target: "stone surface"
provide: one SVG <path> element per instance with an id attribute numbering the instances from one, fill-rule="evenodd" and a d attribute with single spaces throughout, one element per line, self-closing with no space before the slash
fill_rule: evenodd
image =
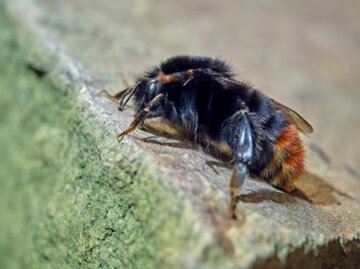
<path id="1" fill-rule="evenodd" d="M 47 1 L 14 0 L 5 2 L 6 14 L 12 25 L 3 18 L 1 36 L 5 49 L 2 82 L 1 150 L 2 154 L 1 171 L 1 222 L 4 226 L 0 248 L 0 268 L 15 268 L 272 268 L 358 268 L 360 254 L 360 156 L 356 139 L 360 124 L 359 93 L 357 89 L 360 55 L 355 52 L 359 49 L 358 2 L 322 1 L 280 1 L 273 5 L 260 1 L 245 2 L 227 1 L 226 5 L 216 1 L 105 1 L 81 0 Z M 114 134 L 127 126 L 131 118 L 131 111 L 119 113 L 111 103 L 95 95 L 103 87 L 115 92 L 122 87 L 119 72 L 131 78 L 148 66 L 172 55 L 184 53 L 215 55 L 229 60 L 241 75 L 271 96 L 301 112 L 315 127 L 314 136 L 304 138 L 308 153 L 307 172 L 297 185 L 298 191 L 293 195 L 282 193 L 257 180 L 247 181 L 239 207 L 246 217 L 241 223 L 228 219 L 228 182 L 230 171 L 222 167 L 218 175 L 205 163 L 212 158 L 175 141 L 142 131 L 135 132 L 136 137 L 154 137 L 145 142 L 129 136 L 120 144 L 115 143 Z M 12 39 L 12 33 L 17 33 L 19 45 Z"/>

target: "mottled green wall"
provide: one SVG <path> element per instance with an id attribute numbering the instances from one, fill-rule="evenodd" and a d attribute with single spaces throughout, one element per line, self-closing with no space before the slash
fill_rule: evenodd
<path id="1" fill-rule="evenodd" d="M 12 25 L 5 20 L 4 11 L 0 8 L 0 176 L 0 268 L 241 268 L 356 268 L 359 263 L 359 222 L 358 179 L 346 176 L 331 164 L 325 164 L 309 150 L 309 173 L 299 182 L 301 195 L 290 195 L 273 190 L 270 186 L 249 180 L 245 195 L 238 208 L 245 214 L 245 220 L 234 222 L 228 219 L 228 180 L 232 172 L 224 168 L 219 175 L 205 164 L 209 157 L 197 151 L 142 142 L 129 136 L 118 144 L 113 135 L 130 123 L 131 111 L 120 114 L 112 104 L 95 93 L 111 84 L 115 92 L 121 85 L 118 73 L 124 71 L 134 74 L 159 57 L 172 54 L 179 48 L 189 51 L 214 44 L 213 50 L 199 50 L 215 55 L 221 45 L 207 41 L 217 27 L 223 25 L 213 18 L 226 18 L 238 6 L 216 4 L 209 15 L 189 8 L 181 1 L 168 3 L 156 2 L 144 14 L 149 17 L 126 20 L 136 8 L 137 1 L 54 1 L 8 0 L 6 7 Z M 348 105 L 343 91 L 338 91 L 337 83 L 348 77 L 329 72 L 329 82 L 320 79 L 329 65 L 327 54 L 321 54 L 319 49 L 307 51 L 305 59 L 292 66 L 278 63 L 290 63 L 296 53 L 268 41 L 269 36 L 254 30 L 265 21 L 276 21 L 280 14 L 293 14 L 285 19 L 284 28 L 277 24 L 269 31 L 280 37 L 290 29 L 314 28 L 312 20 L 303 20 L 306 9 L 299 3 L 280 2 L 275 10 L 255 0 L 254 4 L 261 17 L 251 12 L 239 18 L 234 12 L 232 18 L 243 21 L 242 26 L 255 26 L 239 32 L 253 40 L 242 45 L 240 67 L 250 71 L 250 77 L 274 90 L 279 88 L 278 95 L 301 108 L 303 104 L 318 122 L 317 133 L 323 134 L 325 145 L 336 145 L 326 131 L 319 130 L 323 117 L 322 107 L 331 104 L 333 99 L 323 99 L 322 87 L 330 90 L 337 105 L 331 108 L 334 118 L 340 122 L 352 118 L 336 109 Z M 188 14 L 204 19 L 211 33 L 202 27 L 193 29 L 192 42 L 186 42 L 193 23 Z M 239 43 L 226 42 L 226 55 L 236 63 L 239 52 Z M 298 31 L 294 43 L 317 46 L 305 31 Z M 169 19 L 173 22 L 166 31 L 159 30 L 158 23 Z M 30 64 L 49 74 L 40 77 Z M 324 20 L 320 15 L 324 9 L 322 5 L 314 17 Z M 136 135 L 145 138 L 152 134 L 136 131 Z M 347 130 L 341 125 L 334 125 L 334 130 Z M 235 35 L 217 30 L 223 37 Z M 179 10 L 176 16 L 166 10 Z M 170 33 L 176 33 L 176 39 L 168 38 Z M 281 74 L 281 80 L 277 78 L 273 74 Z M 251 46 L 255 43 L 269 46 Z M 142 28 L 145 20 L 148 28 Z"/>
<path id="2" fill-rule="evenodd" d="M 135 152 L 126 146 L 119 148 L 112 134 L 100 129 L 97 121 L 87 109 L 87 102 L 80 98 L 76 89 L 68 90 L 54 88 L 52 74 L 39 77 L 24 59 L 28 59 L 27 50 L 17 44 L 13 25 L 8 22 L 1 7 L 0 14 L 0 75 L 1 94 L 0 106 L 0 268 L 183 268 L 198 264 L 214 266 L 223 261 L 222 252 L 210 234 L 200 232 L 201 227 L 195 226 L 195 216 L 188 199 L 183 197 L 177 183 L 154 177 L 154 170 L 151 166 L 152 160 L 144 159 L 142 152 Z"/>
<path id="3" fill-rule="evenodd" d="M 60 92 L 55 90 L 46 78 L 40 80 L 36 75 L 27 68 L 22 60 L 24 51 L 18 47 L 14 34 L 13 27 L 5 18 L 3 7 L 0 3 L 0 90 L 1 94 L 0 103 L 0 252 L 0 268 L 29 268 L 34 239 L 41 231 L 39 227 L 39 220 L 43 218 L 47 203 L 51 197 L 56 181 L 61 180 L 60 176 L 68 153 L 68 132 L 64 127 L 68 119 L 67 115 L 71 108 L 67 98 Z"/>

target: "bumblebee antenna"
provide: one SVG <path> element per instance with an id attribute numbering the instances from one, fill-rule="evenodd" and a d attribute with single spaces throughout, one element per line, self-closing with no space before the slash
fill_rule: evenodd
<path id="1" fill-rule="evenodd" d="M 122 98 L 120 102 L 120 103 L 119 107 L 122 111 L 126 105 L 131 98 L 135 92 L 139 87 L 141 83 L 141 81 L 137 82 L 139 83 L 136 83 L 134 87 L 128 89 L 129 91 L 130 92 L 126 92 Z M 124 100 L 127 96 L 127 98 L 124 102 Z"/>

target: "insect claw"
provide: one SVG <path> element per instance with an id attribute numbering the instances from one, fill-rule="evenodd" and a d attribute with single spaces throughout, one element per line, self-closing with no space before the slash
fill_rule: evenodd
<path id="1" fill-rule="evenodd" d="M 129 128 L 117 134 L 116 137 L 117 141 L 120 142 L 123 140 L 124 136 L 131 132 L 132 130 L 133 132 L 133 128 Z"/>
<path id="2" fill-rule="evenodd" d="M 231 219 L 236 220 L 237 220 L 237 216 L 234 210 L 232 208 L 231 211 Z"/>
<path id="3" fill-rule="evenodd" d="M 135 130 L 138 126 L 139 123 L 136 121 L 136 117 L 135 120 L 130 124 L 128 128 L 121 132 L 116 135 L 116 137 L 119 143 L 120 142 L 121 142 L 124 136 L 130 133 Z"/>
<path id="4" fill-rule="evenodd" d="M 121 141 L 122 141 L 125 135 L 125 134 L 122 133 L 124 132 L 118 134 L 117 133 L 116 138 L 119 144 Z"/>
<path id="5" fill-rule="evenodd" d="M 119 99 L 115 96 L 111 94 L 106 90 L 101 90 L 100 92 L 95 95 L 100 96 L 107 98 L 108 100 L 112 100 L 111 101 L 116 103 L 118 100 Z"/>
<path id="6" fill-rule="evenodd" d="M 230 204 L 230 215 L 233 220 L 237 220 L 236 207 L 236 202 L 234 197 L 232 197 Z"/>

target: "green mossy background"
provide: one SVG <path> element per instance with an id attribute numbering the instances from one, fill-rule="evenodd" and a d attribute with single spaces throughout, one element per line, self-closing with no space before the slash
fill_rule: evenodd
<path id="1" fill-rule="evenodd" d="M 111 207 L 117 193 L 132 182 L 128 177 L 119 182 L 120 173 L 103 167 L 95 146 L 91 148 L 86 146 L 96 144 L 75 130 L 83 127 L 76 117 L 77 110 L 73 108 L 69 92 L 57 90 L 48 76 L 38 77 L 23 60 L 27 58 L 26 53 L 18 44 L 14 35 L 14 26 L 8 22 L 1 5 L 0 14 L 0 43 L 2 48 L 0 56 L 0 83 L 1 87 L 0 112 L 0 147 L 1 151 L 0 170 L 0 237 L 0 268 L 66 268 L 87 267 L 98 268 L 110 265 L 120 268 L 128 267 L 132 264 L 140 264 L 149 258 L 142 268 L 155 268 L 153 253 L 148 250 L 149 246 L 141 236 L 141 229 L 134 218 L 125 217 L 132 204 L 125 201 Z M 123 224 L 131 227 L 134 231 L 127 233 L 126 228 L 118 233 L 122 245 L 117 245 L 117 240 L 109 240 L 108 237 L 114 233 L 116 227 L 109 227 L 109 218 L 115 226 Z M 109 187 L 114 191 L 109 194 Z M 118 254 L 124 255 L 120 260 Z M 135 239 L 139 245 L 134 244 Z"/>
<path id="2" fill-rule="evenodd" d="M 40 77 L 30 68 L 28 61 L 31 49 L 18 45 L 15 24 L 9 22 L 2 5 L 0 5 L 0 85 L 1 89 L 0 112 L 0 268 L 182 268 L 200 264 L 212 268 L 223 262 L 222 252 L 210 234 L 202 234 L 199 227 L 194 225 L 196 218 L 187 198 L 183 197 L 176 183 L 160 177 L 154 178 L 155 170 L 148 165 L 154 160 L 145 160 L 142 152 L 135 153 L 125 145 L 120 150 L 111 130 L 104 130 L 86 107 L 87 103 L 79 99 L 76 89 L 58 89 L 53 83 L 57 76 L 51 73 Z"/>
<path id="3" fill-rule="evenodd" d="M 23 61 L 24 52 L 17 44 L 12 25 L 7 21 L 2 3 L 0 3 L 0 90 L 1 94 L 0 103 L 0 216 L 0 268 L 28 268 L 32 264 L 34 243 L 39 232 L 39 220 L 43 217 L 57 181 L 62 179 L 58 176 L 64 167 L 65 157 L 68 153 L 68 131 L 63 127 L 67 125 L 68 117 L 66 111 L 71 111 L 71 104 L 62 92 L 55 90 L 47 78 L 40 79 L 28 69 Z"/>
<path id="4" fill-rule="evenodd" d="M 134 219 L 126 218 L 127 210 L 132 207 L 124 201 L 110 208 L 106 206 L 113 203 L 113 195 L 132 182 L 128 178 L 119 183 L 119 173 L 114 172 L 116 176 L 108 169 L 104 169 L 95 148 L 88 148 L 86 138 L 74 129 L 81 129 L 81 123 L 76 117 L 77 110 L 73 108 L 69 92 L 61 91 L 54 87 L 49 76 L 38 77 L 23 59 L 28 58 L 24 49 L 18 45 L 15 35 L 14 26 L 7 20 L 2 4 L 0 14 L 0 43 L 2 48 L 0 56 L 0 82 L 1 88 L 0 111 L 0 144 L 1 154 L 0 159 L 0 268 L 64 268 L 89 267 L 98 268 L 109 265 L 121 267 L 140 262 L 147 256 L 151 257 L 151 253 L 146 254 L 148 246 L 141 238 L 135 238 L 142 230 L 134 224 Z M 116 231 L 110 227 L 105 227 L 110 217 L 114 223 L 121 218 L 135 231 L 128 234 L 123 230 L 124 234 L 122 244 L 129 245 L 129 249 L 122 249 L 123 259 L 118 260 L 111 256 L 111 247 L 116 248 L 117 241 L 108 242 L 107 237 Z M 126 253 L 130 253 L 134 240 L 144 243 L 141 251 L 136 244 L 136 254 L 124 257 Z M 155 268 L 149 259 L 146 268 Z M 107 194 L 109 186 L 115 191 Z M 139 260 L 135 255 L 143 255 Z M 79 150 L 79 145 L 85 146 Z"/>
<path id="5" fill-rule="evenodd" d="M 219 178 L 218 184 L 214 184 L 212 173 L 196 169 L 205 165 L 206 156 L 182 157 L 182 150 L 145 145 L 132 139 L 126 139 L 118 145 L 113 135 L 129 123 L 130 117 L 123 117 L 105 100 L 95 96 L 95 92 L 108 86 L 101 84 L 117 76 L 120 70 L 136 71 L 154 60 L 156 53 L 148 53 L 161 41 L 163 48 L 157 50 L 161 55 L 172 54 L 175 48 L 201 48 L 201 43 L 208 47 L 203 27 L 194 28 L 193 42 L 184 44 L 167 39 L 168 32 L 175 33 L 177 38 L 188 37 L 187 17 L 190 12 L 208 20 L 206 25 L 217 27 L 218 8 L 209 11 L 213 16 L 197 14 L 198 10 L 182 6 L 186 17 L 177 16 L 168 31 L 159 31 L 156 26 L 160 19 L 166 21 L 170 12 L 161 12 L 149 20 L 149 36 L 134 26 L 136 22 L 143 24 L 143 20 L 117 20 L 122 16 L 131 15 L 131 6 L 121 2 L 79 1 L 82 15 L 67 1 L 46 1 L 8 0 L 6 6 L 6 16 L 0 0 L 0 254 L 0 268 L 240 268 L 280 268 L 302 264 L 318 268 L 346 262 L 345 268 L 357 267 L 358 248 L 356 239 L 350 242 L 351 247 L 341 248 L 339 241 L 358 237 L 358 203 L 340 196 L 341 205 L 314 205 L 297 198 L 291 203 L 278 204 L 264 195 L 261 201 L 239 204 L 246 212 L 247 225 L 229 224 L 226 216 L 228 201 L 226 195 L 213 186 L 228 186 Z M 266 81 L 266 74 L 285 74 L 288 79 L 280 82 L 296 90 L 287 92 L 301 106 L 306 100 L 292 93 L 305 92 L 304 85 L 315 84 L 320 91 L 307 91 L 317 103 L 309 106 L 308 115 L 313 115 L 327 145 L 336 145 L 319 126 L 323 119 L 322 106 L 334 99 L 316 99 L 322 88 L 330 88 L 337 107 L 351 107 L 336 88 L 342 77 L 330 72 L 328 84 L 316 84 L 329 66 L 326 55 L 314 49 L 299 66 L 273 65 L 273 59 L 288 59 L 287 46 L 252 47 L 253 41 L 267 42 L 267 36 L 257 31 L 252 42 L 247 42 L 249 51 L 241 65 L 253 67 L 253 80 Z M 288 8 L 296 12 L 286 20 L 292 25 L 298 21 L 301 29 L 305 29 L 303 15 L 295 16 L 302 8 L 279 3 L 284 9 L 268 10 L 268 6 L 260 5 L 260 18 L 244 14 L 242 21 L 255 21 L 244 25 L 262 25 L 261 21 L 272 21 Z M 357 193 L 358 181 L 337 173 L 338 179 L 332 182 L 347 193 Z M 318 185 L 309 176 L 307 193 L 316 198 L 327 195 L 328 190 L 323 183 Z M 235 251 L 234 257 L 225 256 L 220 244 L 222 239 L 230 239 Z M 300 44 L 313 44 L 314 48 L 323 48 L 316 45 L 306 32 L 298 31 L 296 35 Z M 341 114 L 337 109 L 333 116 L 341 123 L 357 113 Z M 229 42 L 229 59 L 238 54 L 238 44 Z M 182 9 L 179 1 L 165 6 L 164 10 Z M 28 65 L 47 71 L 45 76 L 39 77 Z M 279 26 L 273 29 L 276 36 L 283 36 L 287 29 Z M 263 59 L 275 72 L 268 73 L 259 67 L 263 66 Z M 148 10 L 150 15 L 164 7 L 159 1 L 158 8 Z M 93 28 L 103 34 L 94 39 Z M 313 190 L 313 184 L 319 186 L 319 196 Z M 248 189 L 255 192 L 260 189 L 256 184 Z M 115 90 L 121 83 L 118 79 L 113 81 Z M 352 57 L 343 62 L 354 63 L 357 59 Z M 321 63 L 307 71 L 312 62 Z M 315 17 L 319 20 L 323 5 Z M 252 61 L 260 58 L 260 62 L 254 66 Z M 214 47 L 207 52 L 215 52 L 218 47 Z M 336 130 L 346 130 L 338 124 Z M 135 42 L 140 49 L 132 49 Z M 322 167 L 316 174 L 323 175 Z M 229 15 L 226 11 L 219 18 Z M 279 96 L 286 94 L 279 89 Z M 278 80 L 272 77 L 267 82 Z M 307 25 L 313 27 L 311 19 Z M 177 30 L 183 27 L 183 34 Z M 276 82 L 270 88 L 277 88 Z M 303 249 L 312 251 L 306 254 Z"/>

